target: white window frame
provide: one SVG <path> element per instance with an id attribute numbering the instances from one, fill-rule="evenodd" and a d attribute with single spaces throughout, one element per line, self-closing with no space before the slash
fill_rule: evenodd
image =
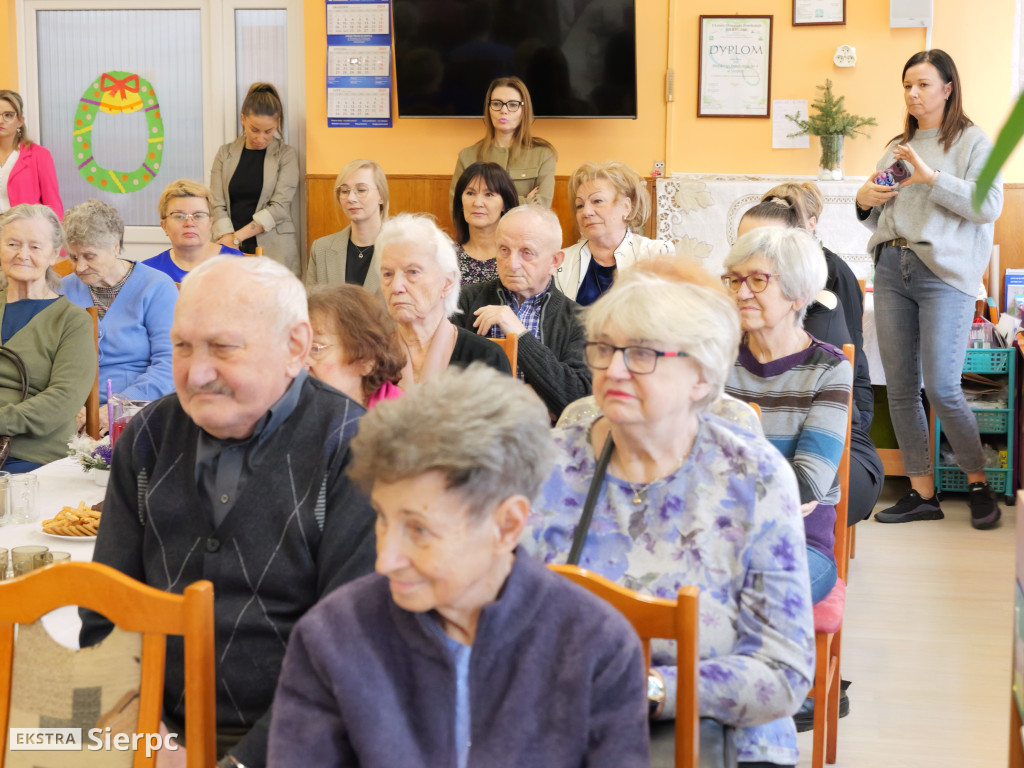
<path id="1" fill-rule="evenodd" d="M 25 96 L 28 125 L 40 126 L 40 105 L 36 13 L 40 11 L 83 10 L 194 10 L 200 11 L 201 45 L 201 71 L 205 74 L 223 73 L 221 77 L 203 77 L 203 156 L 204 180 L 208 185 L 211 167 L 218 148 L 238 136 L 238 120 L 233 111 L 235 70 L 234 13 L 235 9 L 285 9 L 288 15 L 288 78 L 289 104 L 285 104 L 290 141 L 300 156 L 300 178 L 305 179 L 305 116 L 303 24 L 302 0 L 141 0 L 16 0 L 19 90 Z M 130 258 L 148 258 L 167 246 L 167 238 L 159 226 L 128 226 L 125 232 L 125 253 Z M 300 183 L 292 209 L 299 232 L 304 232 L 305 216 L 304 184 Z"/>

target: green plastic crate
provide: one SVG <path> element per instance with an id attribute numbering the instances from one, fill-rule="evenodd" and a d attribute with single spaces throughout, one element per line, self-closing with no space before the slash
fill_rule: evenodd
<path id="1" fill-rule="evenodd" d="M 1012 349 L 968 349 L 962 371 L 983 374 L 1007 373 Z"/>
<path id="2" fill-rule="evenodd" d="M 968 492 L 968 483 L 966 474 L 958 468 L 948 468 L 940 467 L 938 471 L 938 491 Z M 987 480 L 994 491 L 999 494 L 1005 494 L 1012 469 L 1000 469 L 986 468 L 985 471 Z"/>
<path id="3" fill-rule="evenodd" d="M 1009 422 L 1009 411 L 1005 410 L 976 410 L 974 413 L 978 423 L 979 431 L 985 433 L 1006 433 Z"/>

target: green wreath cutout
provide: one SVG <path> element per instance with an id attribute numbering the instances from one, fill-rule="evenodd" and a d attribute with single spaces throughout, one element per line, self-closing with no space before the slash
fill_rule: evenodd
<path id="1" fill-rule="evenodd" d="M 86 89 L 80 99 L 75 118 L 73 149 L 76 165 L 81 176 L 86 182 L 100 190 L 118 193 L 129 193 L 143 189 L 155 178 L 161 166 L 164 141 L 164 128 L 156 95 L 151 84 L 137 74 L 120 71 L 113 71 L 104 73 Z M 146 118 L 148 145 L 146 156 L 137 169 L 131 172 L 110 170 L 99 166 L 94 160 L 91 149 L 91 134 L 95 115 L 100 111 L 115 115 L 133 112 L 144 109 Z"/>

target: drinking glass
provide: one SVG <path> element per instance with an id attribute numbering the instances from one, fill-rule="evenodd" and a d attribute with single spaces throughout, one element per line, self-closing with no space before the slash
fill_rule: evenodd
<path id="1" fill-rule="evenodd" d="M 38 492 L 38 476 L 31 474 L 14 474 L 9 477 L 8 482 L 11 513 L 11 520 L 15 523 L 30 523 L 39 519 L 39 514 L 37 506 Z"/>
<path id="2" fill-rule="evenodd" d="M 41 545 L 23 545 L 10 549 L 11 557 L 13 576 L 19 576 L 34 570 L 34 556 L 41 553 L 47 552 L 49 548 Z"/>
<path id="3" fill-rule="evenodd" d="M 46 566 L 62 562 L 70 561 L 70 553 L 58 551 L 45 551 L 47 552 L 36 553 L 33 557 L 33 565 L 34 569 L 39 569 Z"/>
<path id="4" fill-rule="evenodd" d="M 9 555 L 7 548 L 0 548 L 0 582 L 7 578 Z"/>
<path id="5" fill-rule="evenodd" d="M 0 527 L 12 522 L 11 513 L 9 491 L 9 483 L 10 473 L 5 471 L 0 471 Z"/>

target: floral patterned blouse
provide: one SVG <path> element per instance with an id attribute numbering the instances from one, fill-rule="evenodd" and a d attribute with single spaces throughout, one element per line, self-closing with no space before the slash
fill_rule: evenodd
<path id="1" fill-rule="evenodd" d="M 792 716 L 812 685 L 815 650 L 813 622 L 803 527 L 795 477 L 787 461 L 768 442 L 713 415 L 703 413 L 691 454 L 677 471 L 649 485 L 639 506 L 634 488 L 607 472 L 579 564 L 634 590 L 673 599 L 682 585 L 697 585 L 701 588 L 699 689 L 700 713 L 737 727 L 736 740 L 739 760 L 796 764 L 799 758 Z M 533 555 L 548 563 L 565 562 L 596 464 L 588 423 L 555 430 L 556 464 L 530 516 L 521 544 Z M 674 717 L 676 670 L 673 644 L 666 642 L 652 648 L 652 661 L 667 680 L 666 717 Z"/>
<path id="2" fill-rule="evenodd" d="M 461 277 L 461 284 L 464 285 L 487 281 L 498 276 L 496 268 L 496 259 L 481 261 L 470 256 L 464 249 L 462 244 L 456 244 L 456 250 Z"/>

